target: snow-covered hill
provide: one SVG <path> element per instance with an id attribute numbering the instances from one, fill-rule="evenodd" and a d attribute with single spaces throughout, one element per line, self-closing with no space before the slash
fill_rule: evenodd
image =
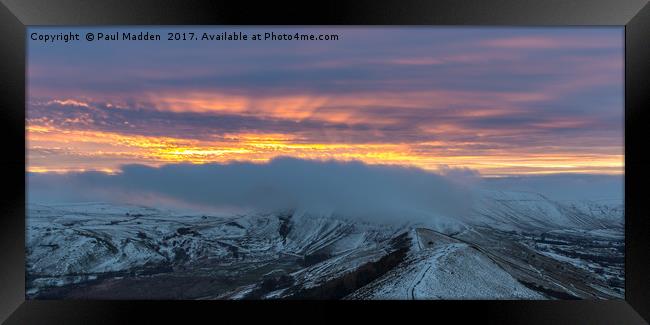
<path id="1" fill-rule="evenodd" d="M 593 230 L 597 229 L 622 228 L 624 224 L 624 213 L 623 202 L 609 200 L 593 201 L 584 200 L 564 201 L 553 200 L 541 194 L 528 192 L 514 191 L 482 190 L 479 194 L 473 209 L 474 213 L 464 220 L 470 224 L 480 224 L 501 229 L 512 230 L 539 231 L 547 231 L 553 229 L 588 229 Z"/>
<path id="2" fill-rule="evenodd" d="M 180 213 L 146 207 L 93 203 L 51 205 L 33 204 L 28 205 L 27 232 L 27 295 L 32 298 L 52 297 L 130 299 L 269 299 L 273 298 L 420 299 L 483 299 L 608 298 L 622 296 L 622 251 L 623 213 L 622 202 L 556 201 L 535 193 L 485 190 L 475 199 L 471 215 L 445 216 L 444 220 L 382 222 L 361 221 L 352 217 L 295 211 L 224 216 Z"/>
<path id="3" fill-rule="evenodd" d="M 520 283 L 487 256 L 469 245 L 460 241 L 426 229 L 415 229 L 410 233 L 414 240 L 409 255 L 403 263 L 372 283 L 358 290 L 346 298 L 351 299 L 530 299 L 541 299 L 545 296 L 526 287 Z"/>

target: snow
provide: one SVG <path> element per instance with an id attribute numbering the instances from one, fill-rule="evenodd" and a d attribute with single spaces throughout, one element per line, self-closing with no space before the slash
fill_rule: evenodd
<path id="1" fill-rule="evenodd" d="M 534 230 L 543 229 L 547 231 L 555 229 L 585 229 L 590 230 L 606 228 L 621 228 L 624 222 L 624 214 L 622 202 L 614 200 L 588 201 L 556 201 L 537 193 L 517 191 L 487 190 L 483 189 L 477 192 L 479 194 L 473 208 L 473 214 L 463 218 L 468 224 L 480 224 L 504 230 Z"/>
<path id="2" fill-rule="evenodd" d="M 427 247 L 420 244 L 413 250 L 402 264 L 389 272 L 376 281 L 362 288 L 347 298 L 349 299 L 378 299 L 401 300 L 430 299 L 543 299 L 542 295 L 525 287 L 486 256 L 467 244 L 436 238 L 437 243 L 431 247 Z M 422 238 L 415 233 L 418 243 Z"/>
<path id="3" fill-rule="evenodd" d="M 310 288 L 352 272 L 364 264 L 377 261 L 397 249 L 389 243 L 398 235 L 408 232 L 411 244 L 404 260 L 377 279 L 350 295 L 349 299 L 543 299 L 541 294 L 526 287 L 492 260 L 490 256 L 469 244 L 452 238 L 459 233 L 474 232 L 473 227 L 482 226 L 505 230 L 544 232 L 568 236 L 574 234 L 593 239 L 621 239 L 624 211 L 619 201 L 555 201 L 537 193 L 510 191 L 483 190 L 469 215 L 453 216 L 437 215 L 425 221 L 384 224 L 362 221 L 356 218 L 328 213 L 318 215 L 304 211 L 268 213 L 253 213 L 232 216 L 190 213 L 131 205 L 116 205 L 98 202 L 77 204 L 28 204 L 27 235 L 27 253 L 28 295 L 33 295 L 43 288 L 86 282 L 107 276 L 113 279 L 132 276 L 132 271 L 161 266 L 172 268 L 197 268 L 205 261 L 211 261 L 206 268 L 211 273 L 216 267 L 225 274 L 236 276 L 268 264 L 270 269 L 260 275 L 276 269 L 287 271 L 295 281 L 294 288 Z M 256 289 L 256 283 L 247 283 L 223 297 L 239 300 Z M 581 262 L 546 250 L 545 255 L 556 260 L 579 266 Z M 280 288 L 266 294 L 266 298 L 282 298 L 296 291 Z M 282 258 L 289 261 L 289 267 L 273 264 Z M 300 264 L 314 256 L 310 264 Z M 251 281 L 260 280 L 253 276 Z"/>

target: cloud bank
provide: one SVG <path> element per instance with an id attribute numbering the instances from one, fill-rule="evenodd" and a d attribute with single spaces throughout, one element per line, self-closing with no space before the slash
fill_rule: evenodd
<path id="1" fill-rule="evenodd" d="M 264 164 L 242 163 L 193 165 L 187 164 L 166 165 L 158 168 L 141 165 L 126 165 L 119 174 L 108 174 L 97 172 L 82 172 L 62 174 L 28 174 L 28 199 L 29 203 L 96 201 L 161 206 L 175 203 L 179 206 L 192 206 L 204 209 L 223 209 L 233 208 L 266 212 L 291 209 L 319 213 L 334 214 L 371 220 L 406 222 L 450 218 L 467 215 L 471 209 L 472 191 L 468 186 L 478 175 L 468 170 L 443 169 L 441 175 L 419 169 L 389 166 L 368 165 L 358 162 L 303 160 L 292 158 L 278 158 Z"/>

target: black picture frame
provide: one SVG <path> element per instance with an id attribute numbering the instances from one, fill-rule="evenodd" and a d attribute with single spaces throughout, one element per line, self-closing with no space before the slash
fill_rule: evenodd
<path id="1" fill-rule="evenodd" d="M 644 186 L 649 178 L 644 137 L 649 120 L 643 105 L 650 102 L 650 7 L 645 0 L 513 0 L 487 1 L 475 0 L 427 1 L 404 0 L 379 2 L 366 0 L 289 3 L 229 1 L 159 1 L 3 0 L 0 6 L 0 136 L 4 149 L 1 155 L 3 193 L 0 197 L 0 319 L 7 324 L 90 324 L 179 322 L 194 323 L 204 318 L 211 322 L 246 321 L 252 318 L 301 323 L 347 321 L 357 318 L 363 321 L 404 321 L 423 317 L 432 321 L 448 319 L 458 322 L 468 321 L 499 324 L 645 324 L 650 318 L 650 268 L 646 262 L 650 256 L 650 218 L 646 215 Z M 625 28 L 625 300 L 599 301 L 377 301 L 240 301 L 133 301 L 25 300 L 25 72 L 26 26 L 44 25 L 249 25 L 459 25 L 566 26 L 617 25 Z"/>

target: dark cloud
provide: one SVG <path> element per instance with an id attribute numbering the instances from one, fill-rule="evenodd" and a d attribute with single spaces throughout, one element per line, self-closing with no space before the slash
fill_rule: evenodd
<path id="1" fill-rule="evenodd" d="M 333 123 L 307 119 L 300 121 L 267 117 L 259 117 L 236 114 L 228 114 L 215 112 L 207 113 L 163 111 L 155 108 L 108 108 L 105 103 L 90 103 L 90 107 L 70 105 L 63 105 L 59 103 L 34 103 L 29 106 L 28 119 L 36 124 L 41 123 L 38 119 L 46 119 L 49 125 L 55 127 L 120 133 L 130 135 L 175 137 L 189 139 L 207 140 L 226 134 L 242 132 L 257 132 L 313 135 L 324 129 L 340 132 L 353 131 L 360 132 L 372 129 L 371 125 L 360 123 L 353 124 L 339 123 Z"/>
<path id="2" fill-rule="evenodd" d="M 249 95 L 268 93 L 306 93 L 337 94 L 364 91 L 406 91 L 440 89 L 475 91 L 526 91 L 568 79 L 584 78 L 604 68 L 591 63 L 598 60 L 620 61 L 622 70 L 622 43 L 618 47 L 616 41 L 622 40 L 622 30 L 618 28 L 603 29 L 567 28 L 343 28 L 261 28 L 280 32 L 335 33 L 342 35 L 341 40 L 330 42 L 185 42 L 181 52 L 176 42 L 156 42 L 144 45 L 127 42 L 97 42 L 89 46 L 75 43 L 60 47 L 29 41 L 29 88 L 42 93 L 52 89 L 63 96 L 73 96 L 79 93 L 129 95 L 136 97 L 144 91 L 195 90 L 245 93 Z M 485 45 L 487 41 L 512 37 L 559 40 L 560 45 L 544 49 L 520 47 L 495 48 Z M 434 59 L 438 64 L 400 64 L 410 59 Z M 230 28 L 202 29 L 209 32 L 243 30 L 252 32 L 260 29 Z M 51 28 L 33 28 L 29 31 L 54 32 Z M 84 28 L 84 30 L 106 31 L 106 28 Z M 595 69 L 580 69 L 586 65 L 592 65 Z M 167 30 L 163 28 L 156 31 L 164 34 Z"/>
<path id="3" fill-rule="evenodd" d="M 315 214 L 334 214 L 374 221 L 402 223 L 407 222 L 424 222 L 452 224 L 466 220 L 478 194 L 477 190 L 487 189 L 539 193 L 555 200 L 607 200 L 623 202 L 623 176 L 561 174 L 541 176 L 518 176 L 498 178 L 483 178 L 474 170 L 463 168 L 459 169 L 442 166 L 439 173 L 431 173 L 420 169 L 388 166 L 368 165 L 358 162 L 321 161 L 278 158 L 264 164 L 241 163 L 194 165 L 185 164 L 167 165 L 157 168 L 140 165 L 126 165 L 117 175 L 97 172 L 76 172 L 64 174 L 40 173 L 27 174 L 28 203 L 58 203 L 91 201 L 121 204 L 134 204 L 181 209 L 191 208 L 202 213 L 227 210 L 267 212 L 294 210 Z"/>
<path id="4" fill-rule="evenodd" d="M 420 169 L 384 166 L 372 166 L 357 162 L 315 161 L 286 158 L 277 158 L 266 164 L 239 163 L 196 165 L 168 165 L 158 168 L 136 165 L 123 166 L 122 171 L 113 175 L 95 172 L 86 172 L 62 174 L 28 174 L 28 198 L 30 202 L 106 201 L 120 203 L 166 202 L 172 201 L 212 208 L 234 207 L 247 208 L 265 212 L 278 210 L 295 209 L 318 213 L 330 213 L 372 219 L 395 220 L 399 222 L 437 217 L 466 215 L 472 193 L 463 184 L 477 175 L 463 171 L 445 170 L 447 176 L 426 172 Z"/>
<path id="5" fill-rule="evenodd" d="M 568 103 L 547 110 L 534 104 L 534 111 L 507 111 L 490 116 L 465 116 L 468 111 L 482 112 L 482 107 L 418 108 L 409 108 L 386 106 L 358 107 L 353 112 L 363 117 L 362 121 L 333 123 L 317 119 L 320 113 L 324 115 L 349 112 L 349 107 L 326 106 L 315 109 L 313 116 L 299 120 L 216 112 L 180 112 L 160 110 L 152 104 L 134 104 L 121 108 L 110 107 L 105 102 L 89 102 L 88 106 L 64 105 L 58 102 L 36 102 L 29 104 L 28 121 L 34 124 L 45 124 L 62 129 L 72 129 L 111 132 L 130 135 L 202 140 L 214 140 L 227 134 L 246 133 L 267 133 L 290 134 L 296 136 L 295 142 L 330 143 L 416 143 L 436 140 L 449 141 L 448 145 L 457 142 L 482 142 L 474 145 L 462 145 L 465 150 L 527 147 L 557 144 L 560 136 L 564 145 L 575 144 L 584 147 L 596 147 L 611 144 L 620 145 L 623 123 L 621 114 L 613 111 L 600 111 L 596 109 L 592 112 L 572 113 L 567 109 Z M 426 131 L 439 125 L 452 125 L 456 130 Z"/>

